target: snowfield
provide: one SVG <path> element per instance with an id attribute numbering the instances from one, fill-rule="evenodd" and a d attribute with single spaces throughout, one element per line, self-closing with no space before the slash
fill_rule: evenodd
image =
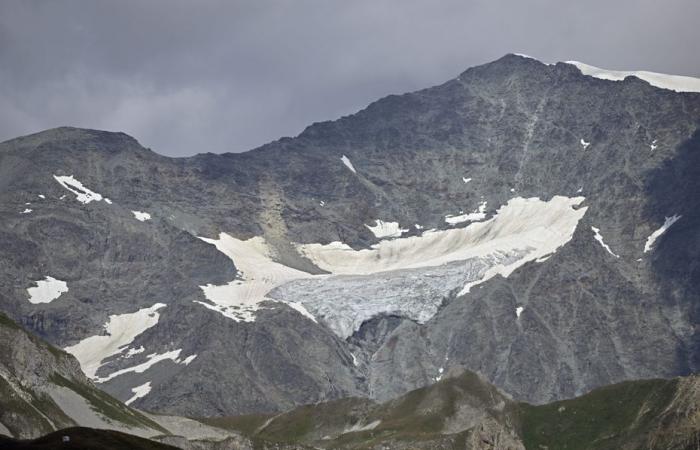
<path id="1" fill-rule="evenodd" d="M 245 241 L 237 239 L 225 233 L 221 233 L 218 239 L 199 238 L 213 245 L 221 252 L 231 259 L 238 270 L 241 278 L 232 281 L 225 285 L 215 285 L 209 284 L 199 287 L 203 290 L 205 297 L 214 304 L 196 301 L 201 305 L 216 311 L 233 320 L 251 322 L 255 320 L 255 312 L 261 308 L 261 303 L 269 299 L 265 295 L 275 287 L 292 280 L 311 276 L 310 274 L 294 269 L 273 261 L 271 251 L 263 237 L 254 237 Z M 303 306 L 289 304 L 299 311 Z"/>
<path id="2" fill-rule="evenodd" d="M 646 71 L 620 71 L 603 69 L 580 62 L 576 61 L 566 61 L 566 63 L 576 66 L 582 74 L 605 80 L 616 81 L 620 81 L 629 76 L 634 76 L 643 80 L 656 87 L 671 90 L 678 92 L 700 92 L 700 78 L 664 74 Z"/>
<path id="3" fill-rule="evenodd" d="M 36 281 L 37 286 L 28 288 L 27 291 L 29 295 L 29 302 L 35 304 L 48 303 L 60 297 L 63 293 L 68 292 L 68 288 L 67 283 L 49 276 L 48 276 L 43 280 Z"/>
<path id="4" fill-rule="evenodd" d="M 162 303 L 157 303 L 148 308 L 141 309 L 136 312 L 110 316 L 108 322 L 104 325 L 107 335 L 97 335 L 89 337 L 72 346 L 67 347 L 63 350 L 74 355 L 79 362 L 84 373 L 91 379 L 97 379 L 96 374 L 103 360 L 110 356 L 126 351 L 128 346 L 137 336 L 158 323 L 159 317 L 158 310 L 166 306 Z"/>

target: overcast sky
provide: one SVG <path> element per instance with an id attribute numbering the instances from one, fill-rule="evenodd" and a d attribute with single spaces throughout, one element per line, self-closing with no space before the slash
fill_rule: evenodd
<path id="1" fill-rule="evenodd" d="M 700 77 L 700 0 L 354 0 L 146 1 L 58 1 L 1 0 L 0 5 L 0 140 L 63 125 L 125 131 L 156 152 L 177 157 L 204 152 L 245 151 L 283 136 L 294 136 L 314 121 L 333 119 L 355 112 L 380 97 L 431 86 L 453 78 L 468 67 L 493 60 L 509 52 L 525 53 L 547 62 L 574 59 L 610 69 L 641 69 Z"/>

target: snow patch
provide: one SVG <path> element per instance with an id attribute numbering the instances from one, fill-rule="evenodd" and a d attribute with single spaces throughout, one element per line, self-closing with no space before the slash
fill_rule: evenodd
<path id="1" fill-rule="evenodd" d="M 189 356 L 180 362 L 181 364 L 188 365 L 197 357 L 197 354 L 194 354 Z"/>
<path id="2" fill-rule="evenodd" d="M 231 259 L 238 270 L 241 278 L 232 281 L 225 285 L 216 285 L 208 284 L 200 287 L 203 291 L 206 298 L 214 304 L 197 301 L 196 302 L 233 320 L 238 321 L 250 322 L 255 321 L 255 312 L 261 308 L 261 303 L 270 299 L 266 296 L 268 292 L 277 286 L 294 279 L 310 277 L 310 274 L 294 269 L 273 261 L 270 249 L 263 237 L 254 237 L 244 241 L 235 238 L 225 233 L 221 233 L 218 239 L 199 238 L 212 245 Z M 290 302 L 289 306 L 315 321 L 312 315 Z"/>
<path id="3" fill-rule="evenodd" d="M 677 215 L 669 217 L 665 217 L 665 221 L 663 225 L 658 229 L 651 234 L 647 239 L 644 249 L 644 253 L 651 251 L 657 239 L 669 229 L 675 222 L 679 220 L 683 216 Z"/>
<path id="4" fill-rule="evenodd" d="M 462 181 L 466 184 L 472 181 L 472 178 L 470 178 L 462 177 Z"/>
<path id="5" fill-rule="evenodd" d="M 132 210 L 132 213 L 136 219 L 142 222 L 146 221 L 151 219 L 151 215 L 149 213 L 145 212 L 138 211 Z"/>
<path id="6" fill-rule="evenodd" d="M 658 148 L 657 144 L 657 140 L 655 138 L 650 145 L 650 150 L 653 151 L 657 148 Z"/>
<path id="7" fill-rule="evenodd" d="M 516 317 L 519 318 L 522 313 L 524 309 L 524 307 L 518 306 L 520 307 L 516 307 Z"/>
<path id="8" fill-rule="evenodd" d="M 101 194 L 94 192 L 87 188 L 79 181 L 72 176 L 60 176 L 54 175 L 54 177 L 58 183 L 71 192 L 76 195 L 76 199 L 83 204 L 87 204 L 93 201 L 102 201 L 103 198 Z"/>
<path id="9" fill-rule="evenodd" d="M 45 199 L 46 198 L 45 195 L 41 194 L 38 194 L 38 197 L 42 199 Z"/>
<path id="10" fill-rule="evenodd" d="M 341 160 L 345 166 L 349 169 L 354 173 L 357 173 L 353 165 L 349 159 L 344 155 L 342 155 Z"/>
<path id="11" fill-rule="evenodd" d="M 364 225 L 379 239 L 399 237 L 404 233 L 408 231 L 408 229 L 401 229 L 398 222 L 385 222 L 381 220 L 377 219 L 374 226 Z"/>
<path id="12" fill-rule="evenodd" d="M 584 150 L 585 150 L 590 146 L 590 142 L 585 141 L 582 137 L 580 140 L 580 143 Z"/>
<path id="13" fill-rule="evenodd" d="M 369 431 L 374 429 L 381 424 L 381 420 L 376 420 L 372 422 L 364 425 L 359 422 L 349 427 L 346 427 L 340 434 L 345 434 L 354 432 Z"/>
<path id="14" fill-rule="evenodd" d="M 457 216 L 449 215 L 445 216 L 445 222 L 454 225 L 459 223 L 479 221 L 484 219 L 486 216 L 485 210 L 486 211 L 487 202 L 483 201 L 472 213 L 462 214 Z"/>
<path id="15" fill-rule="evenodd" d="M 580 62 L 576 61 L 566 61 L 566 63 L 576 66 L 582 74 L 605 80 L 616 81 L 620 81 L 629 76 L 634 76 L 647 82 L 653 86 L 678 92 L 700 92 L 700 78 L 664 74 L 646 71 L 619 71 L 603 69 Z"/>
<path id="16" fill-rule="evenodd" d="M 46 276 L 44 280 L 36 281 L 37 286 L 28 288 L 27 291 L 29 295 L 29 302 L 35 304 L 48 303 L 60 297 L 63 293 L 68 292 L 68 288 L 67 283 L 49 276 Z"/>
<path id="17" fill-rule="evenodd" d="M 610 248 L 604 241 L 602 236 L 600 233 L 600 229 L 593 226 L 591 227 L 592 231 L 596 234 L 594 236 L 595 240 L 599 242 L 600 244 L 608 253 L 617 258 L 619 258 L 619 255 L 615 254 Z"/>
<path id="18" fill-rule="evenodd" d="M 19 213 L 21 214 L 28 214 L 34 211 L 31 209 L 28 208 L 24 209 L 24 210 Z"/>
<path id="19" fill-rule="evenodd" d="M 151 382 L 149 381 L 141 385 L 131 389 L 132 393 L 135 393 L 132 397 L 125 401 L 125 405 L 129 405 L 138 399 L 146 396 L 151 390 Z"/>
<path id="20" fill-rule="evenodd" d="M 109 204 L 110 206 L 113 202 L 108 198 L 104 198 L 105 203 Z"/>
<path id="21" fill-rule="evenodd" d="M 158 323 L 159 317 L 158 310 L 166 306 L 162 303 L 157 303 L 150 307 L 141 309 L 136 312 L 110 316 L 108 321 L 104 326 L 107 334 L 91 336 L 72 346 L 66 347 L 64 350 L 74 355 L 79 362 L 84 373 L 93 380 L 97 378 L 96 373 L 105 358 L 123 352 L 127 347 L 137 336 Z"/>

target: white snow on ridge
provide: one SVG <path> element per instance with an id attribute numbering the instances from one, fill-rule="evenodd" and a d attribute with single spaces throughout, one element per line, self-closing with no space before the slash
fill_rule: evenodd
<path id="1" fill-rule="evenodd" d="M 36 281 L 37 286 L 28 288 L 27 291 L 29 295 L 29 302 L 35 304 L 48 303 L 60 297 L 63 293 L 68 292 L 68 288 L 67 283 L 49 276 L 48 276 L 43 280 Z"/>
<path id="2" fill-rule="evenodd" d="M 644 254 L 652 250 L 654 245 L 655 241 L 672 226 L 676 222 L 683 216 L 675 215 L 670 217 L 666 217 L 663 225 L 658 229 L 653 232 L 647 239 L 644 249 Z"/>
<path id="3" fill-rule="evenodd" d="M 586 212 L 587 207 L 575 208 L 585 199 L 581 197 L 571 198 L 556 196 L 547 202 L 534 198 L 514 198 L 498 210 L 495 216 L 486 221 L 473 223 L 464 228 L 427 232 L 421 235 L 382 241 L 367 249 L 355 250 L 343 243 L 297 245 L 298 251 L 319 267 L 334 274 L 361 275 L 403 269 L 440 266 L 447 263 L 517 251 L 526 253 L 517 262 L 504 267 L 500 266 L 492 273 L 487 272 L 481 282 L 498 274 L 506 276 L 522 264 L 550 254 L 570 240 L 579 221 Z"/>
<path id="4" fill-rule="evenodd" d="M 225 233 L 221 233 L 218 239 L 199 238 L 214 246 L 232 260 L 234 264 L 242 275 L 242 279 L 236 279 L 225 285 L 212 285 L 200 286 L 205 296 L 212 304 L 196 301 L 202 305 L 236 321 L 250 322 L 255 320 L 255 312 L 262 307 L 260 303 L 270 299 L 266 297 L 267 293 L 275 287 L 294 279 L 310 277 L 310 274 L 294 269 L 273 261 L 270 250 L 264 238 L 256 237 L 243 241 L 235 238 Z M 314 320 L 307 310 L 305 314 L 297 305 L 288 302 L 289 306 Z"/>
<path id="5" fill-rule="evenodd" d="M 141 309 L 136 312 L 110 316 L 108 322 L 104 325 L 107 335 L 97 335 L 89 337 L 72 346 L 66 347 L 64 350 L 74 355 L 79 362 L 84 373 L 91 379 L 96 379 L 96 373 L 104 359 L 124 351 L 133 340 L 147 329 L 152 327 L 158 323 L 159 317 L 158 310 L 166 306 L 162 303 L 157 303 L 150 307 Z"/>
<path id="6" fill-rule="evenodd" d="M 151 215 L 149 213 L 145 212 L 138 211 L 132 210 L 132 213 L 136 219 L 142 222 L 146 221 L 151 219 Z"/>
<path id="7" fill-rule="evenodd" d="M 629 76 L 634 76 L 643 80 L 656 87 L 671 90 L 678 92 L 700 92 L 700 78 L 664 74 L 646 71 L 619 71 L 603 69 L 580 62 L 576 61 L 566 61 L 566 63 L 576 66 L 582 74 L 605 80 L 614 81 L 620 81 Z"/>
<path id="8" fill-rule="evenodd" d="M 100 201 L 104 199 L 101 194 L 94 192 L 87 188 L 79 181 L 72 176 L 58 176 L 54 175 L 54 177 L 58 183 L 71 192 L 76 195 L 76 199 L 83 204 L 87 204 L 93 201 Z"/>
<path id="9" fill-rule="evenodd" d="M 375 226 L 365 225 L 378 239 L 391 238 L 399 237 L 405 232 L 410 231 L 407 229 L 401 229 L 398 222 L 385 222 L 376 218 Z"/>
<path id="10" fill-rule="evenodd" d="M 353 165 L 349 159 L 349 158 L 344 155 L 342 155 L 341 160 L 345 166 L 349 169 L 354 173 L 357 173 Z"/>
<path id="11" fill-rule="evenodd" d="M 124 402 L 125 405 L 129 405 L 138 399 L 146 396 L 151 390 L 151 381 L 146 382 L 146 383 L 131 389 L 134 394 L 133 396 Z"/>
<path id="12" fill-rule="evenodd" d="M 596 234 L 594 236 L 595 240 L 599 242 L 600 244 L 608 253 L 617 258 L 619 258 L 619 255 L 615 254 L 610 248 L 604 241 L 602 236 L 600 233 L 600 229 L 593 226 L 591 227 L 592 231 Z"/>
<path id="13" fill-rule="evenodd" d="M 449 215 L 445 216 L 444 221 L 452 225 L 465 222 L 471 222 L 483 220 L 486 216 L 485 212 L 486 210 L 487 202 L 483 201 L 478 208 L 471 213 L 463 214 L 456 216 Z"/>

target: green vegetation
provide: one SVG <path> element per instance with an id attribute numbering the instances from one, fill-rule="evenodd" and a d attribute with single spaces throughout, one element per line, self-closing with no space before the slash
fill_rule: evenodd
<path id="1" fill-rule="evenodd" d="M 522 432 L 525 446 L 529 449 L 539 449 L 543 448 L 576 450 L 593 449 L 601 450 L 626 448 L 624 444 L 628 444 L 635 448 L 633 442 L 645 437 L 659 413 L 665 409 L 675 394 L 678 380 L 646 380 L 621 383 L 601 388 L 577 398 L 539 406 L 521 404 Z"/>
<path id="2" fill-rule="evenodd" d="M 57 448 L 81 450 L 92 449 L 119 449 L 142 450 L 177 450 L 175 447 L 120 432 L 107 430 L 97 430 L 79 427 L 61 430 L 34 440 L 21 441 L 0 436 L 0 448 L 10 450 L 52 450 Z M 62 440 L 63 436 L 67 436 L 71 439 L 66 444 Z"/>

